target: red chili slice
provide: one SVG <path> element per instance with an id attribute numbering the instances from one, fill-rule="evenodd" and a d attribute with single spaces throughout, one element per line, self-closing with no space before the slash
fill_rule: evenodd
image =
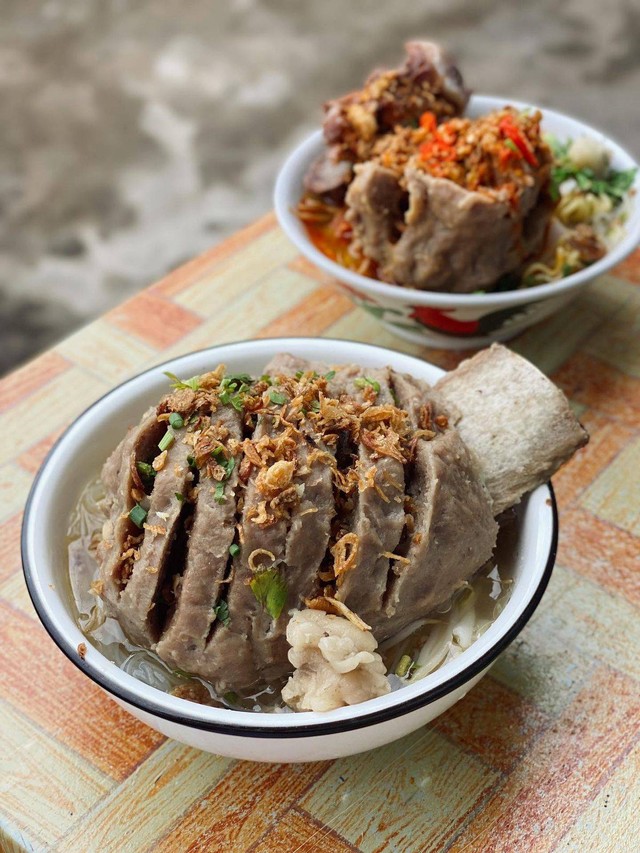
<path id="1" fill-rule="evenodd" d="M 539 162 L 532 148 L 524 136 L 523 136 L 511 117 L 506 116 L 499 121 L 499 129 L 502 134 L 514 143 L 528 164 L 534 167 L 539 167 Z"/>
<path id="2" fill-rule="evenodd" d="M 437 137 L 420 145 L 419 152 L 421 159 L 425 161 L 430 159 L 435 158 L 441 161 L 455 161 L 457 158 L 456 149 L 441 139 Z"/>
<path id="3" fill-rule="evenodd" d="M 420 127 L 427 130 L 431 132 L 435 132 L 437 125 L 437 118 L 433 112 L 428 111 L 423 113 L 420 117 L 419 121 Z"/>

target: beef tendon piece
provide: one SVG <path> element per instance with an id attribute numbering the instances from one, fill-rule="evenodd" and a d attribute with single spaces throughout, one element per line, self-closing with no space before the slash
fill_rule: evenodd
<path id="1" fill-rule="evenodd" d="M 303 182 L 304 189 L 321 197 L 332 200 L 338 203 L 343 199 L 347 187 L 353 176 L 353 164 L 347 160 L 340 160 L 340 150 L 338 146 L 334 146 L 314 160 L 304 177 Z"/>
<path id="2" fill-rule="evenodd" d="M 231 406 L 222 407 L 211 416 L 211 424 L 215 432 L 228 438 L 220 446 L 224 447 L 224 461 L 234 459 L 233 469 L 224 481 L 219 481 L 209 476 L 200 477 L 184 571 L 173 614 L 156 647 L 156 652 L 163 660 L 183 670 L 194 672 L 202 672 L 202 659 L 212 626 L 217 619 L 226 618 L 224 606 L 220 610 L 219 601 L 225 588 L 224 582 L 236 531 L 236 496 L 238 485 L 238 461 L 229 447 L 229 439 L 237 441 L 238 447 L 242 439 L 242 422 L 240 414 Z M 223 493 L 218 495 L 218 482 L 223 482 Z"/>
<path id="3" fill-rule="evenodd" d="M 282 698 L 293 709 L 299 711 L 327 711 L 346 705 L 352 705 L 387 693 L 391 690 L 382 659 L 376 651 L 377 643 L 371 632 L 361 630 L 346 619 L 316 610 L 303 610 L 293 612 L 287 628 L 287 639 L 290 645 L 289 658 L 295 672 L 282 690 Z"/>
<path id="4" fill-rule="evenodd" d="M 607 250 L 606 246 L 597 234 L 592 226 L 585 223 L 580 223 L 573 229 L 567 232 L 563 237 L 561 241 L 562 246 L 569 250 L 576 253 L 578 261 L 582 266 L 587 266 L 592 264 L 601 259 L 605 255 Z"/>
<path id="5" fill-rule="evenodd" d="M 588 434 L 575 417 L 563 392 L 530 362 L 501 345 L 495 344 L 461 364 L 437 382 L 435 388 L 446 403 L 455 406 L 460 413 L 456 425 L 462 439 L 475 455 L 484 481 L 491 496 L 495 515 L 519 502 L 522 496 L 544 483 L 581 447 L 588 442 Z"/>
<path id="6" fill-rule="evenodd" d="M 379 641 L 392 636 L 442 603 L 490 557 L 495 546 L 498 527 L 494 519 L 489 495 L 482 481 L 477 463 L 450 422 L 451 415 L 429 388 L 411 377 L 393 373 L 393 387 L 399 406 L 406 410 L 414 428 L 418 430 L 427 417 L 433 428 L 418 440 L 407 486 L 409 516 L 400 556 L 391 575 L 383 606 L 371 623 L 374 634 Z"/>

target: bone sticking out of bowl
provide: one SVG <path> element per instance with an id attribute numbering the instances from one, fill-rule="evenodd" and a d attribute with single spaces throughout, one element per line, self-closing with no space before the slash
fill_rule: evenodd
<path id="1" fill-rule="evenodd" d="M 406 58 L 401 67 L 388 71 L 374 71 L 367 80 L 363 88 L 327 102 L 324 107 L 323 133 L 328 144 L 337 146 L 339 155 L 344 159 L 361 160 L 369 156 L 376 140 L 400 125 L 416 122 L 425 111 L 429 110 L 442 119 L 463 113 L 471 93 L 466 89 L 454 59 L 440 45 L 425 41 L 413 41 L 405 44 Z"/>
<path id="2" fill-rule="evenodd" d="M 483 479 L 491 495 L 495 515 L 517 503 L 522 496 L 544 482 L 581 447 L 588 442 L 588 434 L 575 417 L 564 394 L 530 362 L 504 347 L 495 345 L 466 360 L 436 383 L 435 390 L 457 414 L 455 424 L 466 445 L 474 452 L 482 471 Z"/>

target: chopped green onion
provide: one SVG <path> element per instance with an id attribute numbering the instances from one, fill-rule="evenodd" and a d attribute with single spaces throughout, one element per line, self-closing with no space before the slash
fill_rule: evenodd
<path id="1" fill-rule="evenodd" d="M 334 378 L 336 374 L 336 370 L 330 370 L 329 372 L 325 374 L 324 378 L 327 380 L 330 380 Z"/>
<path id="2" fill-rule="evenodd" d="M 235 459 L 232 455 L 227 461 L 220 464 L 224 468 L 226 476 L 225 479 L 228 479 L 231 475 L 235 467 Z"/>
<path id="3" fill-rule="evenodd" d="M 234 691 L 228 691 L 223 694 L 222 698 L 225 702 L 230 705 L 237 705 L 241 704 L 240 696 Z"/>
<path id="4" fill-rule="evenodd" d="M 283 394 L 279 392 L 272 390 L 269 396 L 271 402 L 277 405 L 284 405 L 288 402 L 288 398 Z"/>
<path id="5" fill-rule="evenodd" d="M 141 505 L 137 503 L 130 511 L 128 515 L 129 518 L 137 527 L 142 528 L 147 517 L 148 513 Z"/>
<path id="6" fill-rule="evenodd" d="M 221 621 L 223 625 L 228 626 L 230 622 L 230 617 L 228 605 L 226 601 L 222 601 L 213 608 L 214 617 Z"/>
<path id="7" fill-rule="evenodd" d="M 160 451 L 168 450 L 173 444 L 175 440 L 175 435 L 171 428 L 168 428 L 166 433 L 162 438 L 158 445 Z"/>
<path id="8" fill-rule="evenodd" d="M 229 390 L 226 390 L 221 393 L 219 398 L 221 403 L 224 405 L 231 404 L 238 412 L 242 412 L 243 408 L 243 391 L 242 387 L 238 393 L 233 393 Z"/>
<path id="9" fill-rule="evenodd" d="M 315 400 L 310 403 L 310 410 L 316 413 L 320 412 L 320 402 L 316 400 Z"/>
<path id="10" fill-rule="evenodd" d="M 398 677 L 409 677 L 416 665 L 410 655 L 405 654 L 401 658 L 396 668 L 395 673 Z"/>
<path id="11" fill-rule="evenodd" d="M 224 484 L 219 482 L 216 486 L 214 494 L 214 500 L 218 503 L 223 503 L 227 500 L 224 494 Z"/>
<path id="12" fill-rule="evenodd" d="M 510 139 L 505 139 L 504 142 L 505 146 L 517 154 L 521 155 L 521 153 L 516 144 Z"/>
<path id="13" fill-rule="evenodd" d="M 354 385 L 359 388 L 364 389 L 367 385 L 373 388 L 376 393 L 380 393 L 380 386 L 379 382 L 375 380 L 365 376 L 365 377 L 358 378 L 354 381 Z"/>
<path id="14" fill-rule="evenodd" d="M 144 462 L 137 461 L 136 464 L 136 468 L 143 478 L 151 478 L 155 477 L 157 473 L 151 464 Z"/>
<path id="15" fill-rule="evenodd" d="M 590 169 L 586 168 L 581 171 L 576 171 L 574 175 L 575 179 L 578 184 L 579 188 L 584 191 L 588 191 L 591 187 L 593 174 Z"/>
<path id="16" fill-rule="evenodd" d="M 588 192 L 598 196 L 607 196 L 612 200 L 614 205 L 618 205 L 624 200 L 625 194 L 631 189 L 638 169 L 618 170 L 609 168 L 603 177 L 598 178 L 592 169 L 588 167 L 578 167 L 570 158 L 569 153 L 572 142 L 569 138 L 565 144 L 559 144 L 557 140 L 549 139 L 554 156 L 554 163 L 551 170 L 550 194 L 553 200 L 558 200 L 560 196 L 560 187 L 565 181 L 573 179 L 581 192 Z"/>
<path id="17" fill-rule="evenodd" d="M 181 380 L 173 373 L 165 371 L 164 373 L 171 381 L 172 387 L 179 390 L 184 389 L 188 389 L 196 392 L 200 387 L 200 376 L 195 376 L 187 380 Z"/>
<path id="18" fill-rule="evenodd" d="M 221 383 L 221 389 L 230 388 L 233 390 L 238 390 L 244 386 L 250 385 L 253 381 L 252 377 L 247 374 L 231 374 L 224 377 Z"/>
<path id="19" fill-rule="evenodd" d="M 213 450 L 211 454 L 225 471 L 225 479 L 229 478 L 235 467 L 236 462 L 234 457 L 226 458 L 225 452 L 223 446 L 218 446 Z"/>
<path id="20" fill-rule="evenodd" d="M 179 502 L 183 502 L 184 501 L 184 497 L 181 493 L 177 492 L 174 493 L 176 498 Z"/>
<path id="21" fill-rule="evenodd" d="M 304 371 L 302 370 L 298 370 L 295 374 L 295 379 L 299 380 L 304 375 Z"/>
<path id="22" fill-rule="evenodd" d="M 191 455 L 190 455 L 188 456 L 187 457 L 187 463 L 189 467 L 193 468 L 197 468 L 195 461 L 195 457 Z"/>
<path id="23" fill-rule="evenodd" d="M 234 543 L 229 548 L 229 554 L 233 557 L 237 556 L 240 552 L 240 547 L 238 544 Z"/>
<path id="24" fill-rule="evenodd" d="M 182 416 L 178 413 L 173 412 L 169 416 L 169 423 L 171 427 L 175 429 L 181 429 L 184 425 L 184 420 Z"/>
<path id="25" fill-rule="evenodd" d="M 260 376 L 260 381 L 264 382 L 268 385 L 272 385 L 272 380 L 270 375 L 268 374 L 264 374 Z"/>
<path id="26" fill-rule="evenodd" d="M 543 134 L 543 139 L 549 145 L 556 160 L 562 160 L 568 156 L 568 152 L 573 141 L 571 138 L 566 139 L 565 142 L 561 142 L 554 134 Z"/>

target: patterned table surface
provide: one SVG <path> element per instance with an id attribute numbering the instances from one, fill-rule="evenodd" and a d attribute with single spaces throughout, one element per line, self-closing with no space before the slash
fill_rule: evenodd
<path id="1" fill-rule="evenodd" d="M 463 353 L 421 349 L 395 338 L 331 286 L 319 272 L 300 258 L 269 215 L 85 328 L 0 382 L 0 849 L 135 853 L 139 851 L 368 851 L 634 851 L 639 849 L 640 719 L 640 251 L 592 287 L 554 319 L 523 334 L 510 344 L 549 374 L 565 390 L 591 434 L 591 442 L 554 480 L 561 516 L 561 539 L 556 569 L 546 595 L 528 627 L 463 701 L 430 725 L 394 745 L 342 760 L 293 766 L 240 762 L 199 752 L 168 740 L 130 717 L 65 659 L 38 624 L 21 575 L 19 540 L 22 508 L 33 476 L 53 441 L 78 413 L 117 382 L 168 357 L 234 339 L 292 334 L 322 335 L 368 341 L 417 354 L 450 369 Z"/>

